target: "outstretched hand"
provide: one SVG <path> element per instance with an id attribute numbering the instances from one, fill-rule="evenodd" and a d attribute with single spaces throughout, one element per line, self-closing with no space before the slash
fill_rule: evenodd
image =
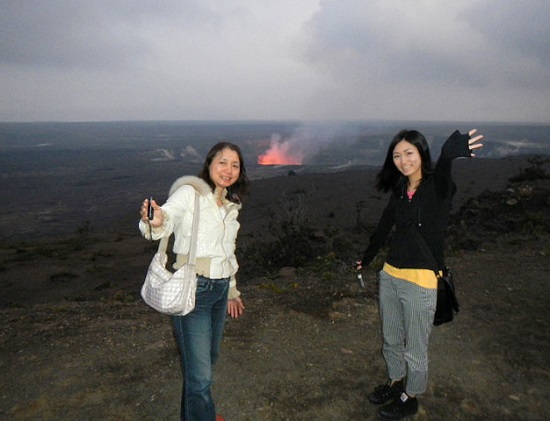
<path id="1" fill-rule="evenodd" d="M 141 209 L 140 210 L 141 220 L 145 222 L 149 222 L 152 227 L 158 227 L 162 226 L 164 218 L 161 207 L 158 205 L 154 199 L 150 202 L 154 211 L 154 218 L 151 220 L 148 219 L 148 213 L 149 199 L 145 199 L 142 203 Z"/>
<path id="2" fill-rule="evenodd" d="M 479 135 L 475 136 L 477 132 L 477 129 L 473 129 L 468 132 L 468 134 L 470 137 L 468 143 L 470 151 L 474 151 L 475 150 L 480 148 L 483 147 L 483 143 L 476 143 L 478 142 L 485 137 L 483 135 Z M 470 157 L 475 157 L 475 154 L 472 152 Z"/>

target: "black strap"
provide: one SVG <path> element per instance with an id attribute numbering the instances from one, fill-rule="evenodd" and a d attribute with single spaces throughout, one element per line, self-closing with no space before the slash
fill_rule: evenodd
<path id="1" fill-rule="evenodd" d="M 417 241 L 422 251 L 432 267 L 432 269 L 435 273 L 438 278 L 440 270 L 438 266 L 437 262 L 432 252 L 426 242 L 424 238 L 421 234 L 416 225 L 411 224 L 411 230 Z"/>
<path id="2" fill-rule="evenodd" d="M 439 281 L 443 281 L 447 286 L 446 290 L 453 292 L 448 296 L 451 301 L 452 308 L 457 312 L 459 311 L 459 304 L 456 298 L 454 284 L 449 276 L 441 276 L 435 259 L 425 240 L 416 226 L 412 225 L 412 231 L 426 257 L 427 257 L 433 266 L 433 270 L 436 276 Z"/>

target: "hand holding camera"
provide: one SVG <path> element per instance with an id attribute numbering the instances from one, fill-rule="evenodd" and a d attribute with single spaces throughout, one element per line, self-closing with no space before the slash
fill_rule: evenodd
<path id="1" fill-rule="evenodd" d="M 141 211 L 141 217 L 144 222 L 148 222 L 152 227 L 158 227 L 162 225 L 163 221 L 163 216 L 162 211 L 160 207 L 152 197 L 148 197 L 150 198 L 144 200 L 142 204 Z"/>

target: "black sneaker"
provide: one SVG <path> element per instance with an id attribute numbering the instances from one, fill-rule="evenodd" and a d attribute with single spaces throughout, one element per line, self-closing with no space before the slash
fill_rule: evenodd
<path id="1" fill-rule="evenodd" d="M 372 404 L 380 405 L 397 398 L 405 391 L 404 387 L 403 380 L 395 381 L 391 386 L 391 379 L 387 383 L 375 387 L 374 391 L 368 395 L 368 399 Z"/>
<path id="2" fill-rule="evenodd" d="M 394 400 L 390 403 L 384 406 L 377 411 L 378 415 L 383 418 L 395 420 L 403 418 L 407 416 L 416 414 L 418 410 L 418 399 L 408 396 L 404 391 L 400 397 Z"/>

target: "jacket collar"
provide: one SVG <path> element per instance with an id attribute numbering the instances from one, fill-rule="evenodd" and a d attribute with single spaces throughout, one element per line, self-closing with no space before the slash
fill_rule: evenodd
<path id="1" fill-rule="evenodd" d="M 169 197 L 177 190 L 182 187 L 186 185 L 190 185 L 202 196 L 206 196 L 212 192 L 211 187 L 202 179 L 198 177 L 194 176 L 184 176 L 177 179 L 172 185 L 169 191 Z"/>
<path id="2" fill-rule="evenodd" d="M 169 191 L 169 197 L 176 191 L 180 188 L 186 185 L 192 186 L 201 196 L 206 197 L 210 195 L 213 197 L 213 193 L 212 189 L 208 183 L 202 179 L 198 177 L 194 176 L 184 176 L 177 179 L 172 185 Z M 227 191 L 225 188 L 223 196 L 224 205 L 229 209 L 234 209 L 232 208 L 240 209 L 242 205 L 229 201 L 226 197 Z"/>

